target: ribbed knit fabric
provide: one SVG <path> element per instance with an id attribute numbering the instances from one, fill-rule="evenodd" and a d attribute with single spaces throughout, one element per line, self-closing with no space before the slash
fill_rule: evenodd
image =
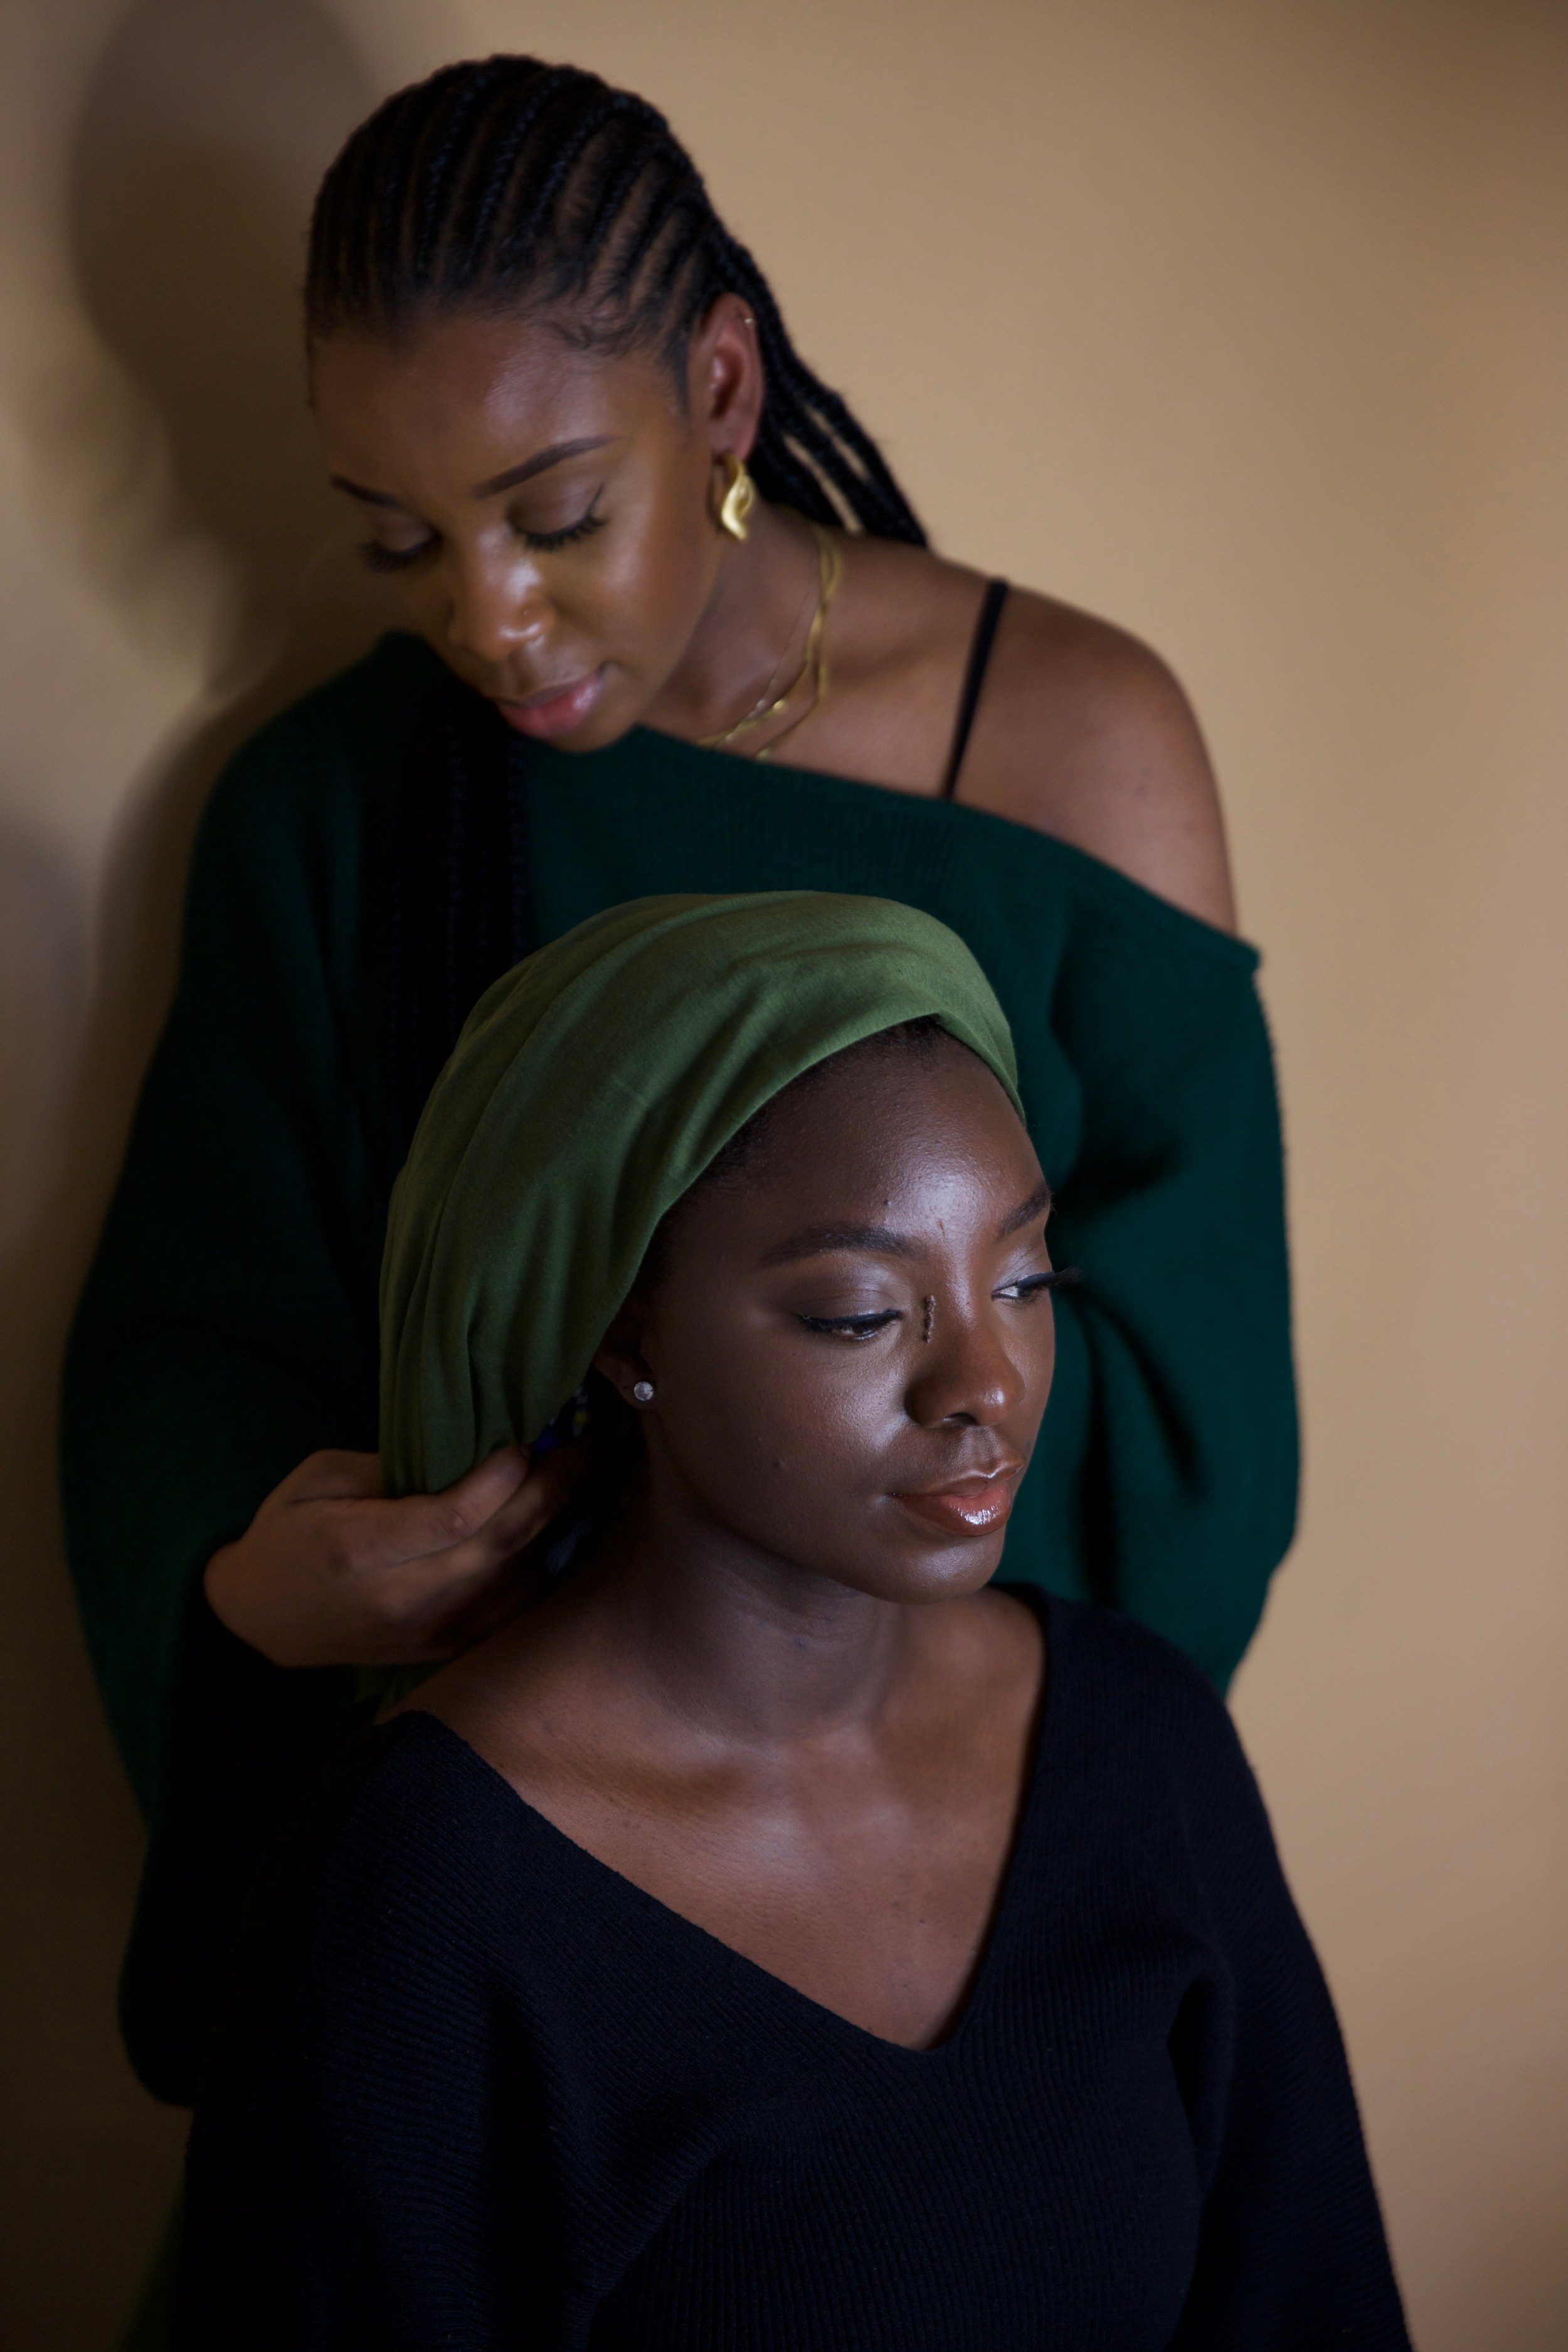
<path id="1" fill-rule="evenodd" d="M 192 2136 L 178 2343 L 184 2352 L 1396 2352 L 1407 2343 L 1331 2001 L 1277 1862 L 1261 1801 L 1224 1708 L 1203 1679 L 1160 1640 L 1108 1613 L 1043 1599 L 1050 1664 L 1044 1728 L 997 1920 L 971 2000 L 948 2042 L 920 2053 L 879 2040 L 796 1993 L 593 1858 L 550 1824 L 434 1717 L 409 1715 L 367 1736 L 271 1859 L 230 1984 Z"/>

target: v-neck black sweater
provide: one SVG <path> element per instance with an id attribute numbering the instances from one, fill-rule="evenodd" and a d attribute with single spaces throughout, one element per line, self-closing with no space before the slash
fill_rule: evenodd
<path id="1" fill-rule="evenodd" d="M 1330 1996 L 1279 1867 L 1262 1803 L 1225 1710 L 1205 1681 L 1159 1639 L 1107 1612 L 1046 1602 L 1049 1683 L 1037 1755 L 990 1944 L 957 2031 L 927 2053 L 884 2042 L 796 1992 L 645 1893 L 563 1835 L 434 1717 L 412 1713 L 369 1735 L 277 1849 L 254 1898 L 193 2129 L 178 2343 L 191 2352 L 317 2352 L 317 2347 L 477 2352 L 1321 2352 L 1407 2344 Z"/>

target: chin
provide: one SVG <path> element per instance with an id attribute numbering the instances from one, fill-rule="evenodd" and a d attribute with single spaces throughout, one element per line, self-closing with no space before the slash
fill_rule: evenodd
<path id="1" fill-rule="evenodd" d="M 606 693 L 582 726 L 553 740 L 552 747 L 569 753 L 597 751 L 617 742 L 641 722 L 645 705 L 632 696 L 616 696 L 613 691 Z"/>
<path id="2" fill-rule="evenodd" d="M 841 1580 L 870 1597 L 909 1606 L 921 1606 L 971 1597 L 988 1585 L 1002 1559 L 1003 1543 L 999 1534 L 900 1557 L 859 1561 Z"/>

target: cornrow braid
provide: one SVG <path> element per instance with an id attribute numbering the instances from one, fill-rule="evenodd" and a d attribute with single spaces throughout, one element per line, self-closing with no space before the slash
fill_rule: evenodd
<path id="1" fill-rule="evenodd" d="M 696 166 L 655 107 L 588 72 L 522 56 L 452 65 L 386 100 L 352 137 L 324 179 L 312 216 L 305 299 L 308 335 L 317 341 L 349 324 L 389 329 L 422 310 L 470 306 L 551 310 L 573 339 L 614 349 L 655 346 L 681 369 L 690 335 L 721 294 L 738 294 L 754 318 L 766 388 L 752 468 L 763 493 L 817 520 L 922 546 L 926 536 L 880 452 L 840 395 L 820 381 L 795 352 L 769 285 L 751 254 L 721 225 Z"/>
<path id="2" fill-rule="evenodd" d="M 750 465 L 762 493 L 818 521 L 921 546 L 926 535 L 876 445 L 840 396 L 807 368 L 792 343 L 772 290 L 752 255 L 722 226 L 694 163 L 655 107 L 588 72 L 519 56 L 452 65 L 386 100 L 353 135 L 323 180 L 311 219 L 305 296 L 307 337 L 314 343 L 348 326 L 387 331 L 424 311 L 528 310 L 584 349 L 658 352 L 683 393 L 690 336 L 721 294 L 737 294 L 752 315 L 764 376 L 764 401 Z M 390 847 L 386 997 L 390 1167 L 399 1165 L 425 1097 L 478 996 L 531 947 L 526 865 L 527 746 L 479 696 L 448 676 L 438 684 L 426 736 L 412 747 Z"/>

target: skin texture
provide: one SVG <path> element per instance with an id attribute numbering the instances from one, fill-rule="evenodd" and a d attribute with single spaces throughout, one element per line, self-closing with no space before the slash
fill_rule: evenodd
<path id="1" fill-rule="evenodd" d="M 751 451 L 765 392 L 754 333 L 739 298 L 722 297 L 691 341 L 682 394 L 659 357 L 584 351 L 547 318 L 458 312 L 416 320 L 396 336 L 343 331 L 311 353 L 311 395 L 328 469 L 363 528 L 377 567 L 392 565 L 412 625 L 451 667 L 524 731 L 587 751 L 641 723 L 693 741 L 728 728 L 797 671 L 816 598 L 817 551 L 800 519 L 759 500 L 744 543 L 716 528 L 725 456 Z M 961 781 L 963 800 L 1075 845 L 1205 920 L 1229 929 L 1234 912 L 1218 801 L 1200 734 L 1181 689 L 1153 654 L 1118 630 L 1045 597 L 1016 590 L 1007 600 Z M 559 1506 L 567 1463 L 513 1486 L 503 1465 L 474 1475 L 472 1507 L 500 1496 L 493 1519 L 451 1541 L 421 1498 L 383 1503 L 374 1455 L 314 1455 L 268 1500 L 244 1538 L 216 1555 L 205 1576 L 210 1604 L 231 1629 L 279 1664 L 377 1663 L 444 1654 L 497 1611 L 526 1605 L 533 1589 L 519 1555 Z M 922 550 L 840 535 L 845 573 L 825 638 L 832 691 L 780 744 L 787 762 L 925 797 L 940 790 L 984 580 Z"/>
<path id="2" fill-rule="evenodd" d="M 1055 1360 L 1043 1184 L 1028 1137 L 994 1076 L 966 1049 L 942 1039 L 933 1051 L 843 1057 L 782 1103 L 757 1168 L 697 1190 L 673 1216 L 653 1281 L 636 1291 L 596 1360 L 628 1404 L 639 1381 L 647 1466 L 601 1552 L 558 1592 L 425 1685 L 406 1705 L 437 1714 L 565 1834 L 657 1898 L 812 1999 L 882 2038 L 920 2048 L 944 2038 L 963 2009 L 998 1902 L 1040 1708 L 1045 1666 L 1038 1618 L 1006 1593 L 984 1590 L 1000 1558 L 1007 1508 L 1035 1443 Z"/>

